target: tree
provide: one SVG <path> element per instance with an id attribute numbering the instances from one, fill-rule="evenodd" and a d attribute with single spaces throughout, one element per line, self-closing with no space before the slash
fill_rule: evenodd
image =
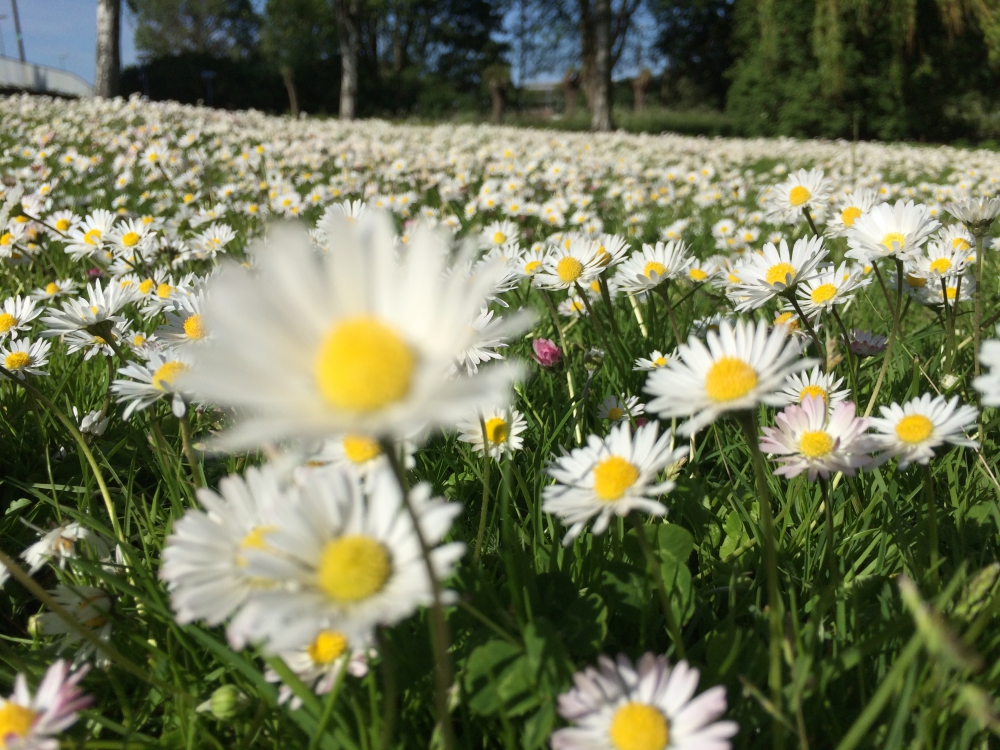
<path id="1" fill-rule="evenodd" d="M 262 53 L 277 69 L 287 92 L 290 111 L 293 117 L 298 117 L 300 111 L 299 98 L 295 78 L 295 70 L 329 54 L 332 47 L 333 25 L 329 5 L 323 0 L 268 0 L 264 13 L 264 22 L 261 29 L 260 44 Z"/>
<path id="2" fill-rule="evenodd" d="M 734 62 L 733 51 L 733 38 L 734 0 L 651 0 L 650 8 L 658 30 L 656 47 L 667 59 L 666 75 L 674 84 L 685 88 L 691 100 L 720 107 L 724 104 L 730 81 L 727 74 Z"/>
<path id="3" fill-rule="evenodd" d="M 362 0 L 333 0 L 336 14 L 341 62 L 341 80 L 339 118 L 345 120 L 354 119 L 356 112 L 356 100 L 358 85 L 358 59 L 360 46 L 359 29 Z"/>
<path id="4" fill-rule="evenodd" d="M 120 56 L 120 38 L 121 0 L 97 0 L 97 40 L 94 94 L 99 97 L 110 98 L 118 92 L 121 63 Z"/>
<path id="5" fill-rule="evenodd" d="M 136 23 L 135 44 L 142 58 L 149 59 L 191 52 L 219 57 L 230 55 L 237 57 L 247 57 L 256 45 L 259 20 L 249 0 L 127 0 L 129 10 L 134 14 Z"/>

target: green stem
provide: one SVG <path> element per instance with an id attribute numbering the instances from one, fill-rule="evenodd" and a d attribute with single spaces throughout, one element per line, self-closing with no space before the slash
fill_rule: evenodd
<path id="1" fill-rule="evenodd" d="M 655 583 L 666 620 L 669 634 L 674 644 L 679 659 L 686 659 L 686 654 L 681 629 L 674 613 L 671 602 L 670 594 L 667 590 L 658 559 L 646 535 L 645 525 L 637 513 L 631 513 L 630 517 L 637 533 L 638 539 L 646 560 L 648 571 Z"/>
<path id="2" fill-rule="evenodd" d="M 487 518 L 487 513 L 490 497 L 490 478 L 491 458 L 489 450 L 490 442 L 485 422 L 480 415 L 480 421 L 483 437 L 484 458 L 483 477 L 483 492 L 480 516 L 473 562 L 478 563 L 481 558 Z"/>
<path id="3" fill-rule="evenodd" d="M 974 314 L 973 333 L 974 355 L 974 376 L 980 376 L 980 362 L 979 358 L 981 329 L 982 311 L 981 301 L 982 297 L 982 276 L 984 241 L 984 234 L 980 232 L 976 236 L 977 247 L 975 275 L 977 284 L 974 299 Z"/>
<path id="4" fill-rule="evenodd" d="M 819 479 L 825 512 L 826 528 L 827 554 L 827 562 L 829 567 L 831 586 L 837 579 L 837 566 L 834 545 L 835 540 L 834 535 L 834 517 L 827 479 Z"/>
<path id="5" fill-rule="evenodd" d="M 84 456 L 94 475 L 109 515 L 113 530 L 117 539 L 124 544 L 125 540 L 118 521 L 113 502 L 99 466 L 94 456 L 81 433 L 73 421 L 51 401 L 29 383 L 14 376 L 9 370 L 0 365 L 0 374 L 23 387 L 30 393 L 64 425 L 73 437 L 79 449 Z"/>
<path id="6" fill-rule="evenodd" d="M 191 428 L 187 408 L 184 413 L 179 419 L 182 449 L 189 465 L 193 483 L 196 488 L 202 488 L 206 486 L 206 482 L 202 468 L 193 447 L 191 436 Z"/>
<path id="7" fill-rule="evenodd" d="M 414 531 L 419 543 L 426 570 L 432 589 L 433 602 L 430 611 L 430 624 L 432 648 L 436 665 L 435 672 L 435 706 L 443 744 L 445 750 L 455 750 L 456 740 L 448 706 L 448 697 L 452 683 L 452 671 L 449 653 L 450 645 L 450 636 L 442 602 L 441 586 L 435 571 L 430 548 L 424 535 L 416 509 L 413 505 L 403 467 L 400 461 L 396 446 L 390 440 L 382 440 L 382 449 L 392 467 L 406 507 L 412 521 Z"/>
<path id="8" fill-rule="evenodd" d="M 344 681 L 345 674 L 350 661 L 350 654 L 348 651 L 344 656 L 342 665 L 339 671 L 335 682 L 324 704 L 323 711 L 316 729 L 309 743 L 308 750 L 317 750 L 332 715 L 333 707 L 335 703 L 341 687 Z"/>
<path id="9" fill-rule="evenodd" d="M 896 257 L 897 271 L 897 291 L 894 312 L 893 323 L 883 361 L 880 371 L 863 416 L 868 418 L 874 407 L 878 394 L 887 372 L 891 358 L 892 351 L 897 337 L 900 321 L 901 302 L 903 294 L 902 290 L 904 270 L 902 261 Z"/>
<path id="10" fill-rule="evenodd" d="M 606 307 L 613 335 L 618 341 L 622 340 L 621 334 L 618 327 L 614 312 L 614 307 L 611 299 L 610 292 L 607 281 L 607 271 L 605 270 L 599 275 L 599 283 L 603 302 Z"/>
<path id="11" fill-rule="evenodd" d="M 817 237 L 821 237 L 821 235 L 817 228 L 815 224 L 808 205 L 804 205 L 802 210 L 813 233 Z"/>
<path id="12" fill-rule="evenodd" d="M 924 467 L 924 493 L 927 509 L 930 563 L 930 574 L 936 590 L 940 584 L 939 561 L 939 547 L 936 506 L 932 474 L 929 462 Z"/>
<path id="13" fill-rule="evenodd" d="M 854 359 L 854 355 L 850 345 L 850 341 L 847 330 L 835 306 L 832 309 L 833 317 L 837 323 L 843 337 L 849 374 L 849 378 L 851 383 L 853 399 L 856 403 L 860 396 L 858 389 L 856 366 Z"/>
<path id="14" fill-rule="evenodd" d="M 823 366 L 824 371 L 828 371 L 828 363 L 825 350 L 820 341 L 811 322 L 802 310 L 793 293 L 786 296 L 789 301 L 803 323 L 817 351 L 817 357 L 819 357 Z"/>
<path id="15" fill-rule="evenodd" d="M 577 285 L 577 291 L 582 299 L 599 337 L 607 356 L 614 362 L 616 370 L 622 379 L 622 390 L 624 393 L 624 385 L 627 378 L 627 373 L 623 368 L 619 355 L 619 349 L 612 346 L 611 342 L 607 337 L 604 327 L 597 316 L 587 294 L 584 289 Z"/>
<path id="16" fill-rule="evenodd" d="M 380 740 L 379 744 L 380 750 L 389 750 L 392 746 L 392 741 L 398 716 L 398 683 L 396 669 L 395 658 L 384 632 L 378 632 L 378 652 L 380 656 L 383 687 L 383 711 L 379 736 Z"/>
<path id="17" fill-rule="evenodd" d="M 751 455 L 756 477 L 762 534 L 764 547 L 768 597 L 768 614 L 770 630 L 768 683 L 771 691 L 771 700 L 780 714 L 782 703 L 782 603 L 779 592 L 777 557 L 770 493 L 765 462 L 759 447 L 755 411 L 747 410 L 734 413 L 744 432 Z M 777 720 L 774 725 L 774 743 L 776 748 L 781 748 L 783 729 Z"/>
<path id="18" fill-rule="evenodd" d="M 669 297 L 668 282 L 654 287 L 663 299 L 667 309 L 668 315 L 675 337 L 675 343 L 678 347 L 682 342 L 680 331 L 675 315 L 673 307 Z"/>

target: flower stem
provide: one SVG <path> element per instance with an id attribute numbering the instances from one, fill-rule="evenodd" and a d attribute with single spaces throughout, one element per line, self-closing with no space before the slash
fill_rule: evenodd
<path id="1" fill-rule="evenodd" d="M 614 312 L 614 309 L 607 280 L 607 271 L 605 270 L 599 276 L 599 282 L 602 299 L 606 308 L 611 327 L 612 333 L 618 341 L 622 340 L 621 334 L 618 327 Z"/>
<path id="2" fill-rule="evenodd" d="M 787 298 L 803 323 L 815 346 L 817 351 L 817 355 L 821 360 L 824 372 L 828 370 L 828 364 L 825 347 L 823 347 L 819 339 L 811 322 L 802 310 L 798 302 L 795 298 L 794 294 L 788 294 Z"/>
<path id="3" fill-rule="evenodd" d="M 577 289 L 579 294 L 582 299 L 596 330 L 607 355 L 611 358 L 619 375 L 622 379 L 622 390 L 624 391 L 627 373 L 624 369 L 619 356 L 620 350 L 616 347 L 612 347 L 612 341 L 608 338 L 603 325 L 598 318 L 586 292 L 577 284 Z M 620 344 L 620 340 L 615 342 Z"/>
<path id="4" fill-rule="evenodd" d="M 666 588 L 659 562 L 646 534 L 645 525 L 637 513 L 631 513 L 630 517 L 637 533 L 639 543 L 645 557 L 649 573 L 655 583 L 666 620 L 669 634 L 673 642 L 679 659 L 686 659 L 686 655 L 681 630 L 673 610 L 669 593 Z"/>
<path id="5" fill-rule="evenodd" d="M 924 492 L 928 516 L 928 533 L 930 560 L 930 570 L 932 581 L 936 589 L 940 586 L 939 559 L 939 545 L 937 523 L 936 503 L 931 469 L 929 463 L 924 466 Z"/>
<path id="6" fill-rule="evenodd" d="M 182 449 L 189 464 L 190 470 L 195 488 L 202 488 L 206 486 L 206 482 L 201 465 L 194 450 L 191 438 L 191 428 L 187 409 L 179 419 L 180 429 L 180 433 L 182 444 Z"/>
<path id="7" fill-rule="evenodd" d="M 420 523 L 420 519 L 413 505 L 404 471 L 396 447 L 391 440 L 382 440 L 382 450 L 388 459 L 394 473 L 418 540 L 432 590 L 433 601 L 430 611 L 431 642 L 435 661 L 435 708 L 443 742 L 444 750 L 455 750 L 456 740 L 448 706 L 448 696 L 452 683 L 452 671 L 449 652 L 450 646 L 450 636 L 442 602 L 441 585 L 436 574 L 430 548 L 427 543 Z"/>
<path id="8" fill-rule="evenodd" d="M 675 343 L 678 347 L 682 342 L 679 327 L 677 323 L 673 307 L 669 297 L 669 291 L 668 284 L 661 284 L 654 287 L 663 299 L 665 303 L 675 338 Z"/>
<path id="9" fill-rule="evenodd" d="M 979 358 L 981 330 L 982 310 L 981 302 L 982 296 L 982 274 L 984 243 L 985 234 L 981 232 L 976 235 L 977 246 L 975 274 L 976 278 L 976 288 L 974 298 L 974 314 L 973 333 L 974 355 L 974 376 L 980 376 L 980 362 Z"/>
<path id="10" fill-rule="evenodd" d="M 480 415 L 480 423 L 483 435 L 484 458 L 483 477 L 483 492 L 480 516 L 473 562 L 478 563 L 481 558 L 490 498 L 490 478 L 491 458 L 489 450 L 490 442 L 485 422 Z"/>
<path id="11" fill-rule="evenodd" d="M 901 302 L 903 294 L 902 290 L 904 269 L 902 260 L 896 257 L 897 273 L 897 289 L 893 323 L 883 361 L 879 374 L 864 413 L 862 417 L 868 417 L 873 409 L 880 389 L 886 375 L 900 324 L 900 318 Z"/>
<path id="12" fill-rule="evenodd" d="M 817 228 L 815 224 L 808 205 L 804 205 L 802 210 L 805 217 L 815 237 L 820 237 L 821 235 Z"/>
<path id="13" fill-rule="evenodd" d="M 820 478 L 819 480 L 825 512 L 826 524 L 827 558 L 827 562 L 829 567 L 831 586 L 837 579 L 837 566 L 834 548 L 834 518 L 828 484 L 827 480 Z"/>
<path id="14" fill-rule="evenodd" d="M 93 472 L 110 518 L 111 525 L 117 539 L 124 544 L 125 540 L 119 524 L 113 502 L 99 466 L 85 439 L 73 421 L 51 401 L 35 388 L 27 382 L 18 378 L 5 368 L 0 365 L 0 374 L 19 384 L 29 392 L 65 426 L 72 436 Z"/>
<path id="15" fill-rule="evenodd" d="M 834 318 L 837 323 L 843 337 L 849 374 L 852 390 L 852 397 L 856 402 L 860 395 L 858 391 L 856 366 L 853 352 L 851 348 L 850 341 L 847 330 L 835 306 L 832 310 Z"/>
<path id="16" fill-rule="evenodd" d="M 771 700 L 780 714 L 782 703 L 782 670 L 781 666 L 782 632 L 782 604 L 779 592 L 777 557 L 770 493 L 764 459 L 759 447 L 755 412 L 748 410 L 734 413 L 743 430 L 752 458 L 756 479 L 766 567 L 768 598 L 768 615 L 770 630 L 768 683 L 771 691 Z M 774 728 L 776 748 L 781 746 L 782 726 L 776 718 Z"/>

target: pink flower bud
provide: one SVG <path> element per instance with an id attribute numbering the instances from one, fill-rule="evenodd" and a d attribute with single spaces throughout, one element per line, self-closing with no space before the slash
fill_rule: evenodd
<path id="1" fill-rule="evenodd" d="M 539 338 L 532 341 L 532 345 L 534 352 L 533 357 L 537 363 L 543 367 L 548 368 L 557 364 L 561 359 L 563 355 L 558 346 L 551 340 Z"/>

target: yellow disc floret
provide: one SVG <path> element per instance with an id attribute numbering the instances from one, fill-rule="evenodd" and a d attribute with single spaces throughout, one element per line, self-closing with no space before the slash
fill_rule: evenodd
<path id="1" fill-rule="evenodd" d="M 197 340 L 204 338 L 207 334 L 201 314 L 194 314 L 185 319 L 183 325 L 183 329 L 187 338 Z"/>
<path id="2" fill-rule="evenodd" d="M 667 268 L 661 263 L 654 261 L 650 261 L 644 266 L 643 274 L 648 278 L 652 279 L 652 275 L 654 272 L 657 276 L 662 277 L 666 274 Z"/>
<path id="3" fill-rule="evenodd" d="M 390 554 L 381 543 L 371 537 L 363 535 L 346 535 L 329 541 L 324 547 L 317 572 L 318 586 L 325 594 L 338 603 L 354 603 L 367 599 L 381 591 L 392 573 Z"/>
<path id="4" fill-rule="evenodd" d="M 492 238 L 493 244 L 500 245 L 506 242 L 507 238 L 505 234 L 500 231 L 494 233 Z"/>
<path id="5" fill-rule="evenodd" d="M 789 190 L 788 199 L 791 206 L 796 207 L 802 206 L 808 202 L 812 196 L 810 191 L 803 186 L 798 185 Z"/>
<path id="6" fill-rule="evenodd" d="M 707 277 L 707 273 L 699 268 L 691 268 L 688 272 L 689 278 L 695 281 L 704 281 Z"/>
<path id="7" fill-rule="evenodd" d="M 884 236 L 880 244 L 890 252 L 903 249 L 905 245 L 905 235 L 898 232 L 891 232 Z"/>
<path id="8" fill-rule="evenodd" d="M 180 361 L 173 360 L 165 363 L 158 368 L 154 373 L 151 379 L 153 387 L 161 391 L 167 391 L 172 387 L 176 378 L 188 369 L 188 365 Z"/>
<path id="9" fill-rule="evenodd" d="M 811 384 L 804 387 L 799 394 L 799 403 L 810 397 L 816 398 L 817 397 L 821 398 L 826 402 L 828 395 L 826 390 L 820 386 L 815 384 Z"/>
<path id="10" fill-rule="evenodd" d="M 342 445 L 345 455 L 352 463 L 360 465 L 368 462 L 381 454 L 381 450 L 377 441 L 367 436 L 355 435 L 347 435 L 342 440 Z"/>
<path id="11" fill-rule="evenodd" d="M 5 367 L 9 370 L 18 370 L 27 366 L 31 363 L 31 357 L 27 352 L 21 351 L 14 351 L 5 356 Z"/>
<path id="12" fill-rule="evenodd" d="M 537 260 L 533 260 L 524 265 L 524 273 L 527 275 L 533 275 L 538 271 L 541 266 L 541 262 Z"/>
<path id="13" fill-rule="evenodd" d="M 825 456 L 831 452 L 835 446 L 835 442 L 827 432 L 820 430 L 815 431 L 807 431 L 803 433 L 799 441 L 799 452 L 803 455 L 809 458 L 819 458 Z"/>
<path id="14" fill-rule="evenodd" d="M 330 630 L 322 630 L 306 649 L 311 660 L 318 665 L 326 666 L 332 663 L 345 652 L 348 642 L 342 633 Z"/>
<path id="15" fill-rule="evenodd" d="M 939 274 L 945 274 L 952 268 L 952 263 L 950 259 L 942 257 L 931 262 L 929 266 L 930 270 L 934 271 Z"/>
<path id="16" fill-rule="evenodd" d="M 715 402 L 724 403 L 736 400 L 744 397 L 756 387 L 758 380 L 757 374 L 753 367 L 741 359 L 733 357 L 722 357 L 711 366 L 705 380 L 705 391 L 709 398 Z"/>
<path id="17" fill-rule="evenodd" d="M 618 501 L 624 494 L 637 480 L 639 476 L 639 469 L 624 458 L 617 456 L 613 456 L 599 462 L 594 469 L 594 491 L 599 499 L 606 502 Z"/>
<path id="18" fill-rule="evenodd" d="M 138 244 L 141 238 L 138 233 L 130 231 L 121 236 L 121 244 L 126 247 L 132 247 Z"/>
<path id="19" fill-rule="evenodd" d="M 506 421 L 499 417 L 493 417 L 485 422 L 485 431 L 486 437 L 491 445 L 497 445 L 506 442 L 509 434 L 509 427 Z"/>
<path id="20" fill-rule="evenodd" d="M 371 412 L 385 407 L 406 397 L 410 390 L 416 366 L 416 354 L 395 330 L 371 316 L 360 316 L 338 323 L 321 343 L 314 365 L 314 374 L 319 392 L 330 406 L 354 412 Z"/>
<path id="21" fill-rule="evenodd" d="M 51 296 L 57 294 L 61 290 L 58 284 L 54 282 L 49 282 L 45 288 L 45 294 Z"/>
<path id="22" fill-rule="evenodd" d="M 932 434 L 934 425 L 930 419 L 923 415 L 919 414 L 913 414 L 904 417 L 898 422 L 895 428 L 895 432 L 898 438 L 905 443 L 913 445 L 921 443 L 928 439 Z"/>
<path id="23" fill-rule="evenodd" d="M 855 206 L 849 206 L 842 210 L 841 215 L 841 219 L 845 227 L 849 228 L 852 227 L 856 219 L 862 215 L 862 210 Z"/>
<path id="24" fill-rule="evenodd" d="M 609 729 L 609 735 L 615 750 L 663 750 L 667 747 L 669 739 L 669 725 L 667 719 L 660 710 L 647 704 L 635 702 L 630 702 L 623 705 L 615 711 Z"/>
<path id="25" fill-rule="evenodd" d="M 17 318 L 11 314 L 6 312 L 0 313 L 0 334 L 6 333 L 16 326 L 19 322 Z"/>
<path id="26" fill-rule="evenodd" d="M 15 738 L 20 739 L 28 735 L 34 723 L 37 713 L 28 708 L 6 700 L 0 708 L 0 748 L 7 749 L 7 740 Z"/>
<path id="27" fill-rule="evenodd" d="M 583 264 L 578 260 L 571 256 L 566 256 L 557 263 L 556 271 L 559 278 L 563 283 L 570 284 L 576 281 L 582 275 L 583 269 Z"/>
<path id="28" fill-rule="evenodd" d="M 794 267 L 788 263 L 778 263 L 768 269 L 765 279 L 768 285 L 772 285 L 779 283 L 787 285 L 794 281 L 796 275 L 796 271 Z"/>
<path id="29" fill-rule="evenodd" d="M 813 303 L 818 305 L 826 302 L 833 298 L 837 292 L 836 286 L 832 284 L 823 284 L 813 289 L 810 295 L 810 298 Z"/>

